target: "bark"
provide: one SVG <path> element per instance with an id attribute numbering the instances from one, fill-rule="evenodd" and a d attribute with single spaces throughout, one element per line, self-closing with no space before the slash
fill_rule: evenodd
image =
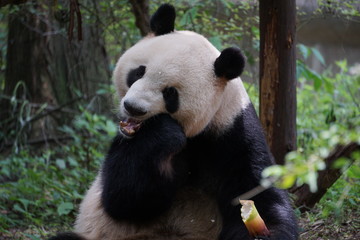
<path id="1" fill-rule="evenodd" d="M 16 86 L 21 82 L 26 88 L 19 88 L 15 97 L 25 99 L 32 103 L 45 104 L 55 107 L 72 101 L 81 95 L 92 96 L 96 94 L 100 84 L 110 84 L 110 72 L 102 32 L 96 19 L 83 24 L 81 34 L 84 40 L 77 40 L 69 41 L 66 33 L 69 28 L 69 1 L 57 1 L 65 7 L 61 10 L 56 8 L 53 1 L 48 1 L 33 1 L 29 4 L 19 5 L 18 10 L 10 12 L 8 23 L 8 43 L 4 93 L 5 97 L 1 99 L 0 113 L 4 136 L 12 136 L 9 132 L 23 130 L 25 126 L 31 124 L 30 131 L 26 134 L 32 138 L 43 137 L 43 134 L 53 135 L 57 125 L 66 122 L 67 116 L 62 113 L 55 113 L 35 122 L 27 121 L 20 123 L 17 118 L 19 114 L 19 108 L 15 109 L 9 100 L 14 93 Z M 97 0 L 84 1 L 93 12 L 97 12 Z M 15 139 L 7 139 L 0 139 L 0 148 Z M 34 115 L 35 109 L 31 109 L 30 115 Z M 77 32 L 80 28 L 73 30 Z"/>
<path id="2" fill-rule="evenodd" d="M 21 6 L 19 11 L 16 12 L 9 15 L 8 28 L 8 42 L 6 60 L 5 83 L 4 94 L 10 96 L 12 95 L 16 85 L 21 81 L 25 84 L 26 90 L 20 87 L 16 97 L 26 97 L 31 96 L 31 101 L 36 102 L 40 102 L 45 101 L 51 103 L 56 103 L 56 101 L 51 90 L 46 83 L 46 81 L 49 77 L 49 73 L 47 70 L 47 66 L 49 63 L 49 59 L 46 54 L 46 47 L 48 40 L 48 36 L 44 36 L 43 33 L 48 31 L 48 26 L 35 15 L 28 12 L 24 6 Z"/>
<path id="3" fill-rule="evenodd" d="M 283 164 L 285 155 L 290 151 L 296 149 L 296 60 L 295 52 L 296 48 L 295 39 L 295 30 L 296 7 L 295 0 L 288 0 L 284 1 L 274 0 L 260 0 L 260 98 L 260 119 L 266 134 L 267 139 L 269 146 L 277 164 Z"/>
<path id="4" fill-rule="evenodd" d="M 318 172 L 318 178 L 317 183 L 318 189 L 316 193 L 312 193 L 308 185 L 303 185 L 299 187 L 293 189 L 290 191 L 296 195 L 295 205 L 303 212 L 312 208 L 317 204 L 326 192 L 328 188 L 332 186 L 341 175 L 343 170 L 337 169 L 332 167 L 336 160 L 342 157 L 345 157 L 351 159 L 351 154 L 355 151 L 360 151 L 360 145 L 356 143 L 350 143 L 343 146 L 338 146 L 325 160 L 326 165 L 326 169 Z"/>
<path id="5" fill-rule="evenodd" d="M 137 27 L 138 27 L 140 31 L 142 36 L 143 36 L 147 35 L 150 31 L 150 25 L 149 8 L 149 4 L 148 0 L 129 0 L 130 3 L 132 7 L 132 10 L 134 14 L 136 22 L 135 23 Z"/>

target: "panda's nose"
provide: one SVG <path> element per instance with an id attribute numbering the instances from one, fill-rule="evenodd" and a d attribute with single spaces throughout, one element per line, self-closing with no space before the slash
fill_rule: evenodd
<path id="1" fill-rule="evenodd" d="M 132 116 L 142 116 L 146 114 L 148 112 L 146 111 L 140 107 L 135 105 L 135 104 L 129 101 L 125 100 L 123 104 L 124 104 L 124 107 L 128 113 Z"/>

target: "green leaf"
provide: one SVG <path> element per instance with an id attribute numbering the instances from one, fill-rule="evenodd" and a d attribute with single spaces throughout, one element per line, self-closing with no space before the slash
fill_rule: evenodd
<path id="1" fill-rule="evenodd" d="M 26 199 L 21 198 L 19 199 L 18 199 L 22 204 L 23 205 L 25 210 L 27 211 L 28 209 L 28 205 L 32 203 L 32 202 Z"/>
<path id="2" fill-rule="evenodd" d="M 15 209 L 13 210 L 15 210 L 22 213 L 26 213 L 26 212 L 19 204 L 15 204 L 13 208 Z"/>
<path id="3" fill-rule="evenodd" d="M 320 76 L 318 74 L 314 73 L 312 76 L 312 78 L 314 82 L 314 88 L 317 92 L 319 90 L 322 84 L 322 80 Z"/>
<path id="4" fill-rule="evenodd" d="M 317 91 L 319 90 L 321 86 L 323 81 L 321 76 L 315 72 L 308 68 L 304 68 L 303 70 L 303 74 L 306 79 L 309 80 L 313 80 L 314 85 L 314 89 Z"/>
<path id="5" fill-rule="evenodd" d="M 317 191 L 317 173 L 315 172 L 309 172 L 307 178 L 309 186 L 311 192 L 313 193 Z"/>
<path id="6" fill-rule="evenodd" d="M 278 187 L 283 189 L 287 189 L 293 186 L 296 180 L 296 175 L 292 174 L 286 174 L 281 180 L 278 185 Z"/>
<path id="7" fill-rule="evenodd" d="M 117 133 L 118 129 L 118 128 L 114 123 L 113 121 L 107 120 L 106 123 L 105 130 L 106 130 L 108 134 L 113 135 L 115 135 Z"/>
<path id="8" fill-rule="evenodd" d="M 31 239 L 32 240 L 41 240 L 40 236 L 31 235 L 31 234 L 24 233 L 23 235 Z"/>
<path id="9" fill-rule="evenodd" d="M 349 176 L 347 177 L 354 178 L 360 179 L 360 166 L 354 165 L 348 170 L 347 175 Z"/>
<path id="10" fill-rule="evenodd" d="M 79 162 L 78 164 L 77 160 L 70 156 L 70 157 L 67 158 L 68 162 L 69 162 L 70 166 L 75 167 L 79 166 Z"/>
<path id="11" fill-rule="evenodd" d="M 319 61 L 324 65 L 325 65 L 325 61 L 321 53 L 315 48 L 311 48 L 312 52 Z"/>
<path id="12" fill-rule="evenodd" d="M 56 159 L 56 165 L 61 169 L 65 169 L 66 167 L 65 161 L 62 159 Z"/>
<path id="13" fill-rule="evenodd" d="M 347 67 L 347 61 L 346 59 L 341 61 L 336 61 L 336 64 L 342 71 L 347 72 L 348 68 Z"/>
<path id="14" fill-rule="evenodd" d="M 310 53 L 310 49 L 304 45 L 302 44 L 298 44 L 298 47 L 301 53 L 305 60 L 309 57 Z"/>
<path id="15" fill-rule="evenodd" d="M 9 167 L 5 166 L 4 166 L 2 167 L 1 168 L 1 173 L 5 176 L 9 178 L 10 178 L 11 174 Z"/>
<path id="16" fill-rule="evenodd" d="M 349 159 L 345 158 L 342 157 L 342 158 L 337 159 L 334 163 L 332 167 L 335 168 L 339 169 L 349 165 L 350 162 Z"/>
<path id="17" fill-rule="evenodd" d="M 110 92 L 106 89 L 102 89 L 104 88 L 97 90 L 96 93 L 98 95 L 104 95 Z"/>
<path id="18" fill-rule="evenodd" d="M 64 202 L 62 203 L 58 206 L 57 211 L 60 216 L 62 215 L 66 215 L 70 213 L 74 208 L 74 205 L 70 202 Z"/>
<path id="19" fill-rule="evenodd" d="M 281 165 L 273 165 L 263 170 L 262 175 L 263 178 L 272 177 L 279 177 L 283 175 L 286 171 L 285 167 Z"/>
<path id="20" fill-rule="evenodd" d="M 214 37 L 210 37 L 209 40 L 215 47 L 219 50 L 223 48 L 222 46 L 222 42 L 220 37 L 218 36 L 212 36 Z"/>
<path id="21" fill-rule="evenodd" d="M 185 13 L 181 19 L 179 23 L 181 25 L 179 26 L 185 27 L 187 25 L 192 23 L 196 17 L 197 15 L 198 9 L 197 7 L 193 7 L 191 8 L 185 12 Z"/>
<path id="22" fill-rule="evenodd" d="M 328 93 L 333 94 L 334 92 L 334 87 L 333 83 L 331 79 L 327 77 L 323 77 L 322 79 L 323 79 L 325 89 Z"/>
<path id="23" fill-rule="evenodd" d="M 298 79 L 302 76 L 304 76 L 304 74 L 303 74 L 305 70 L 304 63 L 302 61 L 298 60 L 296 60 L 296 78 Z"/>

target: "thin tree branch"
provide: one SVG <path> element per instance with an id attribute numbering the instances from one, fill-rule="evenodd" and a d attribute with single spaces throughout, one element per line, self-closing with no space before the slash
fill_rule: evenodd
<path id="1" fill-rule="evenodd" d="M 26 123 L 27 124 L 42 118 L 51 114 L 54 112 L 55 112 L 59 111 L 65 107 L 74 103 L 80 100 L 82 100 L 86 98 L 87 97 L 82 96 L 74 99 L 57 107 L 46 112 L 35 116 L 29 119 Z"/>
<path id="2" fill-rule="evenodd" d="M 328 189 L 332 186 L 341 175 L 344 172 L 340 169 L 333 168 L 333 165 L 336 160 L 342 157 L 350 158 L 353 164 L 354 159 L 351 158 L 351 154 L 356 151 L 360 151 L 360 146 L 357 142 L 352 142 L 346 145 L 338 146 L 325 160 L 326 165 L 326 169 L 318 172 L 318 182 L 317 180 L 318 191 L 314 193 L 310 191 L 309 185 L 303 185 L 299 187 L 292 189 L 290 192 L 294 193 L 297 197 L 295 204 L 298 207 L 300 207 L 300 210 L 304 212 L 312 208 L 315 204 L 319 202 Z"/>
<path id="3" fill-rule="evenodd" d="M 70 41 L 73 39 L 73 34 L 75 19 L 75 15 L 76 13 L 78 32 L 78 39 L 79 41 L 82 40 L 82 23 L 81 14 L 79 6 L 78 0 L 70 0 L 70 19 L 68 31 L 68 37 Z"/>

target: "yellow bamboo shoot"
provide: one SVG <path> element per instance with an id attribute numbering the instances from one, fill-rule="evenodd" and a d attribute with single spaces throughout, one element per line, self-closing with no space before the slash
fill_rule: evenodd
<path id="1" fill-rule="evenodd" d="M 270 233 L 261 217 L 258 212 L 253 201 L 251 200 L 240 200 L 240 204 L 242 205 L 241 212 L 241 216 L 243 221 L 251 236 L 255 237 L 256 236 L 268 236 L 271 234 Z"/>

